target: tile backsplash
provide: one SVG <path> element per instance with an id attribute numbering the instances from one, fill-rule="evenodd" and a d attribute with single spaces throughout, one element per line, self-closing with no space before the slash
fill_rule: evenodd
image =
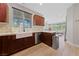
<path id="1" fill-rule="evenodd" d="M 9 27 L 8 23 L 0 23 L 0 33 L 6 33 L 11 32 L 11 28 Z"/>
<path id="2" fill-rule="evenodd" d="M 25 32 L 42 32 L 43 30 L 43 26 L 34 26 L 31 28 L 25 28 Z M 12 27 L 12 32 L 22 32 L 24 31 L 20 31 L 20 28 L 16 27 Z"/>
<path id="3" fill-rule="evenodd" d="M 19 27 L 10 27 L 8 23 L 0 23 L 0 33 L 7 33 L 11 32 L 12 33 L 17 32 L 21 32 Z M 42 32 L 43 30 L 43 26 L 32 26 L 32 28 L 25 28 L 25 32 Z M 23 32 L 23 31 L 22 30 L 22 32 Z"/>

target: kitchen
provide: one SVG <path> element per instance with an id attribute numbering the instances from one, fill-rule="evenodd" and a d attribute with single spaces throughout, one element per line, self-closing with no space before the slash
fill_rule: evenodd
<path id="1" fill-rule="evenodd" d="M 5 20 L 4 17 L 2 17 L 0 18 L 0 22 L 2 22 L 1 26 L 2 25 L 3 26 L 1 30 L 3 30 L 0 32 L 2 32 L 0 35 L 1 45 L 0 43 L 1 46 L 0 47 L 3 49 L 0 49 L 0 55 L 9 55 L 18 51 L 22 50 L 22 49 L 30 47 L 35 45 L 35 33 L 41 32 L 42 33 L 43 32 L 44 22 L 44 18 L 41 14 L 36 12 L 36 14 L 33 10 L 32 12 L 30 9 L 25 8 L 19 4 L 9 4 L 11 5 L 7 4 L 0 4 L 0 8 L 4 11 L 1 12 L 4 12 L 2 16 L 5 16 L 6 15 L 5 19 L 6 18 Z M 52 42 L 51 41 L 47 42 L 46 40 L 45 44 L 46 43 L 50 46 L 52 46 Z M 51 40 L 51 37 L 53 35 L 54 35 L 56 34 L 46 33 L 48 34 Z M 6 31 L 4 33 L 2 31 Z M 29 12 L 30 11 L 30 14 Z M 8 17 L 9 16 L 11 17 Z M 41 38 L 42 40 L 42 37 Z M 50 35 L 51 34 L 51 36 Z"/>
<path id="2" fill-rule="evenodd" d="M 27 49 L 31 47 L 35 46 L 41 43 L 43 43 L 52 48 L 53 49 L 57 50 L 59 47 L 59 36 L 55 34 L 59 33 L 60 34 L 59 32 L 51 30 L 51 26 L 49 23 L 48 28 L 47 30 L 45 27 L 46 25 L 46 23 L 44 15 L 39 12 L 32 10 L 27 7 L 23 6 L 26 4 L 12 3 L 0 3 L 0 55 L 3 56 L 9 56 L 25 49 Z M 64 34 L 66 34 L 65 31 L 64 32 L 63 30 Z M 45 31 L 44 28 L 46 29 Z"/>

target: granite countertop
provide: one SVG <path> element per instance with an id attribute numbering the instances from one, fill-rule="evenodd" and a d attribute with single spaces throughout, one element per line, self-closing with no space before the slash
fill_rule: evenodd
<path id="1" fill-rule="evenodd" d="M 44 31 L 42 32 L 52 33 L 56 33 L 56 31 Z"/>
<path id="2" fill-rule="evenodd" d="M 51 33 L 55 33 L 57 31 L 30 31 L 28 32 L 23 32 L 11 33 L 12 32 L 8 33 L 0 33 L 0 36 L 11 35 L 23 34 L 28 33 L 26 34 L 30 33 L 33 34 L 31 33 L 42 32 L 46 32 Z"/>
<path id="3" fill-rule="evenodd" d="M 30 31 L 28 32 L 16 32 L 18 33 L 15 32 L 11 33 L 13 32 L 4 33 L 0 33 L 0 36 L 10 35 L 14 35 L 23 34 L 27 33 L 27 34 L 31 33 L 31 34 L 36 32 L 40 32 L 38 31 Z"/>
<path id="4" fill-rule="evenodd" d="M 17 33 L 0 33 L 0 36 L 11 35 L 15 35 Z"/>
<path id="5" fill-rule="evenodd" d="M 33 33 L 31 32 L 23 32 L 13 33 L 9 32 L 11 33 L 0 33 L 0 36 L 11 35 L 23 34 L 28 33 Z"/>

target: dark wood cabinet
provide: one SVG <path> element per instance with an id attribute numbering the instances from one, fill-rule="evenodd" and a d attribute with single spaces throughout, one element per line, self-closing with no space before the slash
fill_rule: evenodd
<path id="1" fill-rule="evenodd" d="M 0 3 L 0 22 L 6 22 L 7 18 L 8 10 L 8 5 L 5 3 Z"/>
<path id="2" fill-rule="evenodd" d="M 28 37 L 17 39 L 12 43 L 9 45 L 9 50 L 10 54 L 9 55 L 11 54 L 19 51 L 30 47 L 34 45 L 35 43 L 33 42 L 35 42 L 32 36 L 30 37 Z"/>
<path id="3" fill-rule="evenodd" d="M 38 15 L 34 15 L 33 20 L 33 24 L 39 26 L 44 26 L 44 17 Z"/>
<path id="4" fill-rule="evenodd" d="M 5 56 L 6 55 L 10 55 L 17 52 L 27 48 L 31 47 L 35 45 L 35 33 L 33 33 L 33 36 L 26 37 L 22 38 L 16 39 L 16 35 L 10 35 L 0 36 L 0 55 Z M 55 36 L 55 33 L 51 33 L 41 32 L 39 36 L 40 42 L 42 42 L 51 47 L 52 47 L 53 43 L 53 36 Z"/>
<path id="5" fill-rule="evenodd" d="M 51 47 L 52 47 L 53 43 L 53 35 L 54 37 L 55 33 L 48 33 L 44 32 L 42 33 L 41 33 L 40 37 L 41 41 Z"/>
<path id="6" fill-rule="evenodd" d="M 16 36 L 14 35 L 8 35 L 4 36 L 0 36 L 0 55 L 6 55 L 10 53 L 9 50 L 9 46 L 16 38 Z"/>
<path id="7" fill-rule="evenodd" d="M 26 48 L 28 48 L 34 45 L 35 45 L 35 38 L 34 40 L 33 36 L 21 38 L 20 39 L 16 39 L 16 35 L 9 35 L 5 36 L 0 36 L 0 55 L 10 55 L 17 52 Z"/>
<path id="8" fill-rule="evenodd" d="M 26 48 L 30 47 L 35 45 L 35 39 L 32 37 L 34 36 L 30 37 L 27 37 L 24 39 Z"/>

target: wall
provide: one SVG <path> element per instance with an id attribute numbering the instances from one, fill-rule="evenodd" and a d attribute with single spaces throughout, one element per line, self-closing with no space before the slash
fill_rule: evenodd
<path id="1" fill-rule="evenodd" d="M 8 24 L 9 23 L 0 23 L 0 33 L 6 33 L 11 32 L 11 30 Z"/>
<path id="2" fill-rule="evenodd" d="M 67 30 L 66 37 L 67 41 L 73 42 L 73 10 L 72 5 L 69 9 L 68 7 L 67 14 Z"/>
<path id="3" fill-rule="evenodd" d="M 34 14 L 32 15 L 36 14 L 41 15 L 41 14 L 31 10 L 27 8 L 26 8 L 20 4 L 15 4 L 17 3 L 14 4 L 13 2 L 12 4 L 8 4 L 9 9 L 8 14 L 9 18 L 8 16 L 8 21 L 5 23 L 0 23 L 0 33 L 6 33 L 11 32 L 11 33 L 15 32 L 19 32 L 19 27 L 15 28 L 16 27 L 12 27 L 12 21 L 13 23 L 12 19 L 13 21 L 12 15 L 13 17 L 12 13 L 13 15 L 12 11 L 12 7 L 15 7 L 28 12 Z M 26 32 L 27 32 L 30 31 L 28 32 L 33 31 L 38 31 L 36 32 L 40 31 L 43 31 L 43 26 L 32 26 L 32 28 L 26 28 Z M 32 20 L 33 20 L 33 19 L 32 18 Z"/>
<path id="4" fill-rule="evenodd" d="M 74 7 L 74 33 L 73 31 L 74 35 L 73 33 L 74 37 L 73 40 L 74 38 L 74 43 L 77 45 L 79 45 L 79 4 L 75 4 Z"/>
<path id="5" fill-rule="evenodd" d="M 69 8 L 67 12 L 67 29 L 66 38 L 69 43 L 75 46 L 79 47 L 79 4 L 73 4 L 72 7 Z"/>

